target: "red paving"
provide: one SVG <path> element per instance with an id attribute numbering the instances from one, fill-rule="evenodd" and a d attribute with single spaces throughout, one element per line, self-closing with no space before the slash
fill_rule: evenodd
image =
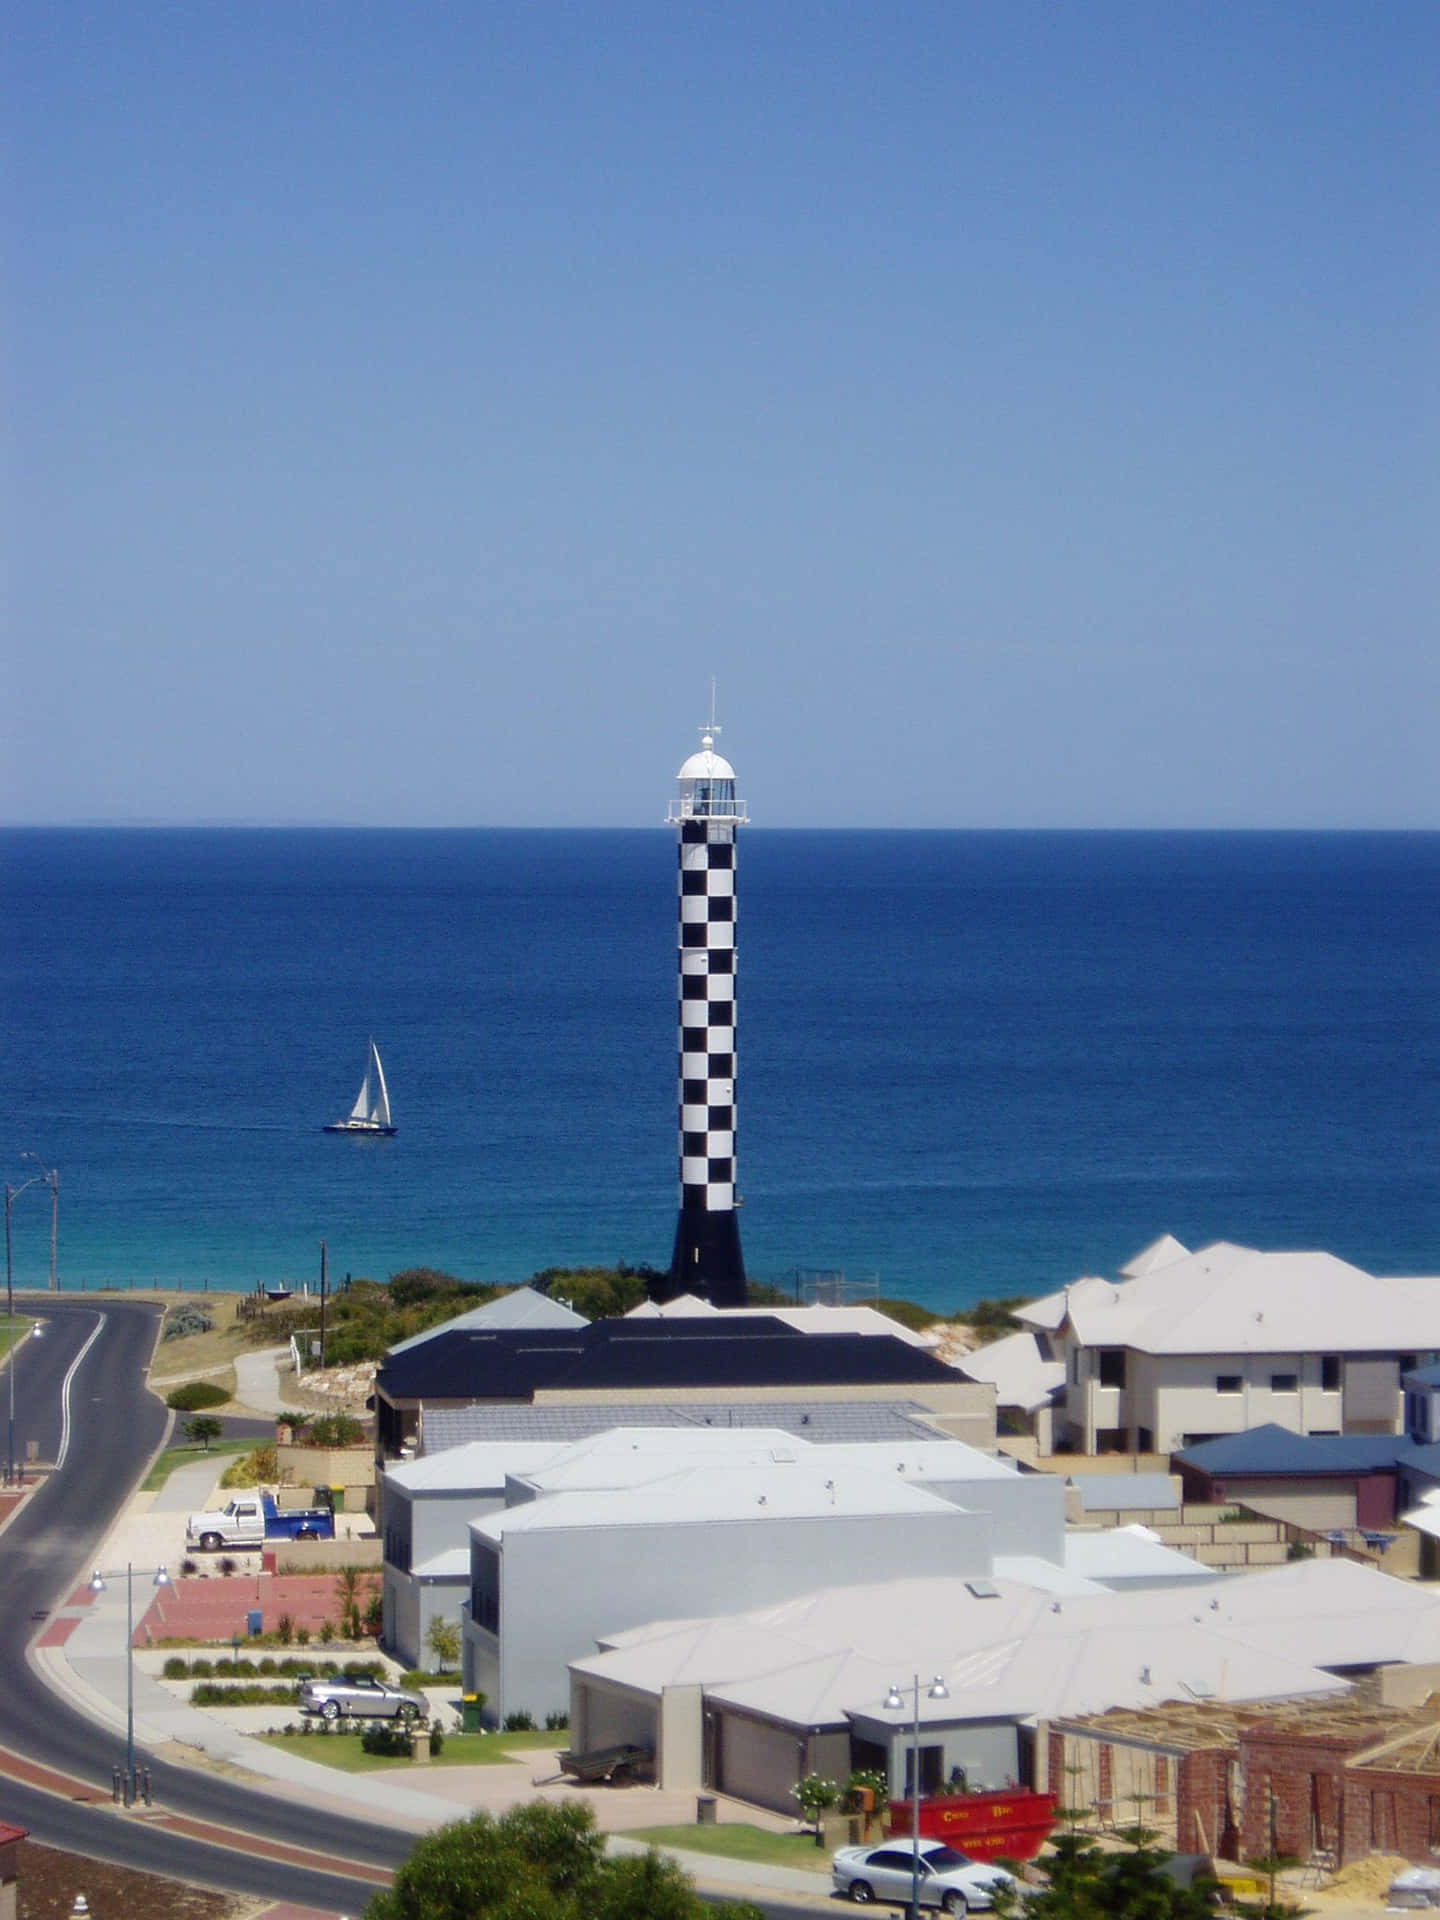
<path id="1" fill-rule="evenodd" d="M 257 1608 L 262 1614 L 262 1632 L 275 1633 L 281 1616 L 288 1616 L 293 1627 L 309 1629 L 313 1644 L 319 1645 L 319 1631 L 327 1621 L 338 1630 L 341 1608 L 336 1575 L 280 1575 L 245 1573 L 231 1576 L 183 1577 L 155 1597 L 136 1628 L 135 1645 L 153 1645 L 164 1639 L 191 1639 L 218 1643 L 248 1636 L 248 1614 Z M 379 1590 L 377 1576 L 362 1579 L 360 1597 L 362 1609 L 369 1589 Z"/>

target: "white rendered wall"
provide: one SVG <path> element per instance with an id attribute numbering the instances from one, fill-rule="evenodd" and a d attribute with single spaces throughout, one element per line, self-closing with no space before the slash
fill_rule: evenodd
<path id="1" fill-rule="evenodd" d="M 592 1653 L 599 1636 L 661 1619 L 738 1612 L 825 1587 L 867 1584 L 890 1573 L 985 1577 L 992 1562 L 990 1517 L 954 1509 L 936 1513 L 715 1521 L 689 1524 L 513 1531 L 502 1551 L 498 1683 L 490 1704 L 501 1715 L 525 1709 L 537 1718 L 569 1705 L 568 1661 Z M 477 1644 L 487 1636 L 472 1627 Z"/>

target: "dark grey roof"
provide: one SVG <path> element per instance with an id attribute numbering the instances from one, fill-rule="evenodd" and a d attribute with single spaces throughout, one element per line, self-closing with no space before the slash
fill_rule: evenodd
<path id="1" fill-rule="evenodd" d="M 422 1450 L 426 1456 L 475 1441 L 526 1441 L 566 1443 L 624 1426 L 778 1428 L 819 1444 L 928 1440 L 944 1437 L 915 1404 L 901 1401 L 813 1402 L 777 1401 L 722 1405 L 643 1405 L 632 1402 L 578 1406 L 479 1406 L 427 1409 L 423 1419 Z"/>
<path id="2" fill-rule="evenodd" d="M 804 1332 L 766 1314 L 750 1319 L 711 1318 L 604 1320 L 573 1330 L 443 1330 L 422 1345 L 389 1353 L 377 1374 L 377 1391 L 393 1402 L 457 1401 L 526 1402 L 542 1390 L 597 1392 L 645 1389 L 812 1387 L 956 1382 L 956 1373 L 928 1352 L 890 1335 Z"/>

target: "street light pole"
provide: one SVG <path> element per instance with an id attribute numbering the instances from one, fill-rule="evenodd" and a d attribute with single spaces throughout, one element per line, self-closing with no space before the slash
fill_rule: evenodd
<path id="1" fill-rule="evenodd" d="M 4 1189 L 7 1309 L 7 1318 L 13 1319 L 12 1213 L 14 1201 L 34 1184 L 48 1184 L 52 1194 L 49 1285 L 51 1291 L 55 1291 L 58 1226 L 58 1170 L 46 1169 L 41 1164 L 41 1170 L 16 1187 L 6 1182 Z M 33 1152 L 23 1152 L 20 1158 L 42 1164 Z"/>
<path id="2" fill-rule="evenodd" d="M 920 1920 L 919 1882 L 920 1871 L 920 1677 L 917 1671 L 912 1678 L 912 1736 L 909 1793 L 911 1816 L 911 1889 L 906 1920 Z M 906 1704 L 900 1686 L 892 1684 L 882 1704 L 890 1711 L 901 1711 Z M 927 1699 L 943 1700 L 950 1698 L 942 1677 L 936 1673 L 927 1690 Z"/>
<path id="3" fill-rule="evenodd" d="M 134 1679 L 133 1640 L 134 1629 L 133 1608 L 133 1563 L 126 1563 L 126 1740 L 123 1803 L 127 1806 L 133 1805 L 136 1796 L 137 1782 L 135 1766 Z M 97 1567 L 89 1583 L 90 1591 L 97 1596 L 107 1591 L 107 1583 Z M 163 1562 L 155 1572 L 152 1584 L 157 1589 L 167 1587 L 171 1582 Z"/>

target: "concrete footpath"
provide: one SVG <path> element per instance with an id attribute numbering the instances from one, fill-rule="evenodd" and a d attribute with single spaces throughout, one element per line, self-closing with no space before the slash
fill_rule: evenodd
<path id="1" fill-rule="evenodd" d="M 127 1608 L 134 1624 L 133 1695 L 136 1750 L 177 1762 L 244 1770 L 256 1788 L 420 1834 L 482 1809 L 495 1813 L 530 1799 L 585 1799 L 614 1851 L 643 1851 L 641 1844 L 624 1838 L 626 1828 L 691 1824 L 696 1818 L 696 1796 L 646 1787 L 584 1789 L 557 1780 L 554 1752 L 530 1751 L 505 1764 L 461 1767 L 413 1764 L 370 1774 L 349 1774 L 267 1744 L 254 1736 L 297 1717 L 284 1708 L 196 1709 L 188 1704 L 189 1683 L 166 1683 L 158 1676 L 165 1654 L 144 1647 L 141 1625 L 156 1596 L 153 1576 L 162 1564 L 174 1579 L 184 1556 L 184 1519 L 210 1502 L 222 1461 L 202 1461 L 175 1471 L 160 1492 L 135 1494 L 96 1556 L 106 1589 L 97 1595 L 83 1582 L 52 1614 L 29 1657 L 48 1685 L 106 1732 L 118 1766 L 123 1760 L 127 1718 Z M 828 1875 L 678 1851 L 673 1855 L 699 1887 L 735 1898 L 760 1898 L 767 1893 L 823 1909 L 830 1904 Z M 786 1830 L 787 1823 L 720 1800 L 719 1816 Z M 443 1689 L 431 1697 L 442 1726 L 459 1703 Z M 263 1592 L 264 1576 L 257 1576 L 254 1591 Z"/>

